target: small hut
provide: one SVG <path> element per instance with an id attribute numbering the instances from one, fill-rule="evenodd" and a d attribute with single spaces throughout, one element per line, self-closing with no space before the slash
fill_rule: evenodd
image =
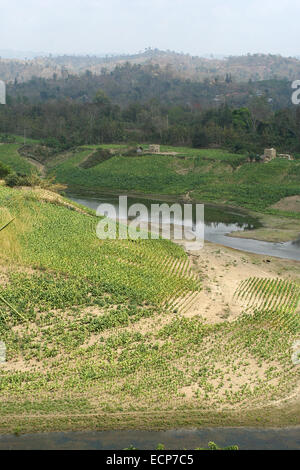
<path id="1" fill-rule="evenodd" d="M 150 145 L 149 146 L 149 152 L 152 153 L 156 154 L 160 153 L 160 145 L 152 144 Z"/>
<path id="2" fill-rule="evenodd" d="M 277 154 L 276 149 L 272 148 L 270 149 L 266 149 L 264 150 L 264 154 L 261 158 L 264 163 L 269 162 L 276 158 Z"/>

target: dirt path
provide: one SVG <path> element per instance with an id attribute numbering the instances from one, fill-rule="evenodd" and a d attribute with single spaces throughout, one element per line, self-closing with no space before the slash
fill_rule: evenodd
<path id="1" fill-rule="evenodd" d="M 46 170 L 44 165 L 37 161 L 29 157 L 22 157 L 26 160 L 31 164 L 35 166 L 38 170 L 42 178 L 44 178 L 46 175 Z"/>
<path id="2" fill-rule="evenodd" d="M 189 318 L 204 312 L 207 322 L 212 323 L 218 323 L 221 321 L 234 321 L 240 314 L 244 307 L 243 302 L 233 297 L 241 281 L 251 277 L 260 277 L 274 279 L 274 278 L 283 277 L 288 279 L 292 278 L 300 281 L 300 263 L 296 261 L 290 261 L 267 257 L 243 252 L 211 243 L 205 242 L 203 249 L 189 255 L 194 269 L 202 279 L 203 290 L 197 296 L 192 304 L 183 314 Z"/>

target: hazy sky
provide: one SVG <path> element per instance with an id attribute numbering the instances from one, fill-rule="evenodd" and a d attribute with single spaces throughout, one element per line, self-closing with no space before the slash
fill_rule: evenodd
<path id="1" fill-rule="evenodd" d="M 284 55 L 300 55 L 299 41 L 300 37 L 300 0 L 294 0 L 0 0 L 0 49 L 39 51 L 58 53 L 96 53 L 136 52 L 149 47 L 187 52 L 197 56 L 205 53 L 226 54 L 241 54 L 258 52 L 277 53 Z"/>

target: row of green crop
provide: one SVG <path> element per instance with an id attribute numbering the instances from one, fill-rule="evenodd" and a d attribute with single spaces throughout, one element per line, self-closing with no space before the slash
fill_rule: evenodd
<path id="1" fill-rule="evenodd" d="M 276 312 L 275 319 L 287 319 L 290 321 L 299 323 L 298 319 L 299 315 L 296 312 L 300 299 L 300 287 L 293 282 L 288 280 L 251 277 L 241 282 L 235 294 L 245 306 L 246 310 L 250 309 L 252 311 L 254 310 L 262 312 Z"/>
<path id="2" fill-rule="evenodd" d="M 23 264 L 34 266 L 40 270 L 50 270 L 55 274 L 52 281 L 48 276 L 44 284 L 38 277 L 26 276 L 20 282 L 18 277 L 11 276 L 11 294 L 7 294 L 10 300 L 23 310 L 28 310 L 30 304 L 23 305 L 26 298 L 30 299 L 31 292 L 44 286 L 40 293 L 43 298 L 50 291 L 51 308 L 63 308 L 62 302 L 69 306 L 69 299 L 73 299 L 73 305 L 90 304 L 89 298 L 96 300 L 107 294 L 119 297 L 124 302 L 133 301 L 140 305 L 146 303 L 160 307 L 172 297 L 200 290 L 200 284 L 187 268 L 187 257 L 181 248 L 166 240 L 99 240 L 96 235 L 96 228 L 99 220 L 96 216 L 86 215 L 67 210 L 63 207 L 42 203 L 34 199 L 30 192 L 23 195 L 21 191 L 2 188 L 0 192 L 0 223 L 1 221 L 1 199 L 5 207 L 5 218 L 9 209 L 10 217 L 16 217 L 16 221 L 25 224 L 25 228 L 15 235 L 20 249 L 20 257 Z M 11 226 L 8 233 L 12 233 L 15 227 Z M 64 286 L 64 279 L 68 280 Z"/>

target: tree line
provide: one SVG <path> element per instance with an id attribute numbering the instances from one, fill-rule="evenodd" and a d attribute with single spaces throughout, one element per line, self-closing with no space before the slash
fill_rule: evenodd
<path id="1" fill-rule="evenodd" d="M 275 109 L 265 96 L 254 96 L 248 102 L 247 106 L 235 107 L 226 103 L 209 108 L 194 108 L 187 104 L 168 104 L 154 98 L 144 102 L 135 101 L 121 107 L 110 99 L 103 90 L 98 90 L 92 100 L 84 103 L 65 99 L 56 99 L 38 103 L 20 102 L 9 98 L 7 106 L 0 106 L 0 132 L 2 141 L 9 141 L 11 134 L 22 135 L 41 140 L 47 145 L 59 151 L 81 145 L 125 142 L 138 143 L 155 142 L 168 145 L 225 148 L 238 153 L 261 152 L 263 148 L 273 146 L 283 152 L 300 153 L 300 112 L 299 107 Z"/>

